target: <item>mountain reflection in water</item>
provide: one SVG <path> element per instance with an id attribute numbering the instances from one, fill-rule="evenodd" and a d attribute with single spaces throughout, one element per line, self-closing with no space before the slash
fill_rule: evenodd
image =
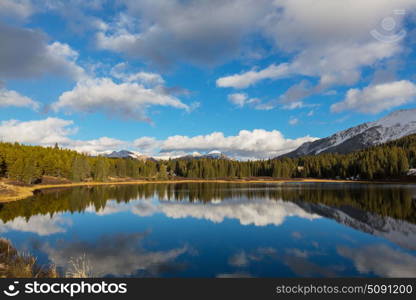
<path id="1" fill-rule="evenodd" d="M 38 254 L 41 260 L 54 263 L 64 271 L 69 268 L 68 258 L 86 255 L 94 276 L 210 277 L 285 276 L 322 276 L 326 277 L 343 276 L 416 276 L 416 187 L 400 185 L 301 183 L 280 184 L 184 183 L 180 184 L 156 184 L 86 187 L 45 190 L 30 198 L 16 202 L 0 204 L 0 233 L 22 247 Z M 379 265 L 381 259 L 385 267 Z"/>

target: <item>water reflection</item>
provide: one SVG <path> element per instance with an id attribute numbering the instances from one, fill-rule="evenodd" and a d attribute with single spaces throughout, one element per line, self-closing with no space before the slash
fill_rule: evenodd
<path id="1" fill-rule="evenodd" d="M 71 226 L 72 220 L 68 218 L 63 217 L 59 214 L 52 218 L 47 215 L 36 215 L 32 216 L 28 219 L 20 216 L 16 217 L 12 220 L 0 225 L 0 232 L 6 232 L 11 230 L 36 233 L 41 236 L 51 235 L 52 234 L 61 233 L 66 231 L 66 227 Z"/>
<path id="2" fill-rule="evenodd" d="M 132 200 L 157 198 L 161 201 L 177 201 L 183 203 L 220 203 L 224 200 L 279 200 L 289 201 L 297 203 L 303 202 L 319 204 L 337 208 L 349 207 L 368 212 L 416 223 L 416 189 L 404 186 L 345 184 L 286 184 L 282 185 L 264 184 L 249 184 L 186 183 L 182 184 L 155 184 L 103 187 L 79 187 L 66 190 L 58 189 L 52 189 L 39 192 L 36 196 L 20 201 L 0 204 L 0 218 L 4 223 L 19 216 L 29 219 L 33 215 L 40 214 L 44 215 L 67 211 L 72 212 L 81 212 L 91 205 L 97 212 L 107 207 L 107 201 L 114 200 L 118 203 L 127 203 Z"/>
<path id="3" fill-rule="evenodd" d="M 362 274 L 369 274 L 373 273 L 381 277 L 416 277 L 416 257 L 393 249 L 385 245 L 379 244 L 381 245 L 375 245 L 357 248 L 351 248 L 342 246 L 338 247 L 338 253 L 343 256 L 352 260 L 358 271 Z"/>
<path id="4" fill-rule="evenodd" d="M 179 248 L 172 249 L 165 251 L 151 251 L 143 247 L 143 241 L 150 232 L 140 232 L 142 233 L 126 234 L 104 235 L 94 242 L 84 241 L 62 241 L 57 244 L 52 246 L 48 243 L 41 245 L 40 250 L 46 253 L 49 257 L 57 266 L 66 270 L 70 269 L 70 260 L 67 258 L 77 258 L 84 257 L 90 266 L 91 272 L 93 277 L 116 276 L 149 276 L 156 277 L 160 271 L 169 268 L 184 267 L 173 263 L 177 257 L 191 251 L 190 247 L 186 245 Z"/>
<path id="5" fill-rule="evenodd" d="M 33 197 L 17 202 L 0 204 L 0 232 L 23 248 L 36 252 L 41 260 L 52 262 L 63 270 L 69 269 L 69 258 L 86 256 L 95 276 L 149 276 L 156 277 L 169 276 L 192 277 L 315 276 L 329 277 L 344 276 L 416 276 L 416 256 L 412 251 L 416 251 L 416 189 L 412 186 L 344 184 L 234 184 L 195 183 L 191 184 L 156 184 L 121 186 L 82 187 L 63 190 L 46 190 Z"/>

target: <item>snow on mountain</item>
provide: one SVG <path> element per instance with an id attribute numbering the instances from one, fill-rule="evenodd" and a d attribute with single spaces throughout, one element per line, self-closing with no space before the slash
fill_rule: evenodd
<path id="1" fill-rule="evenodd" d="M 135 152 L 127 150 L 122 150 L 118 151 L 114 151 L 108 154 L 103 155 L 110 158 L 130 158 L 134 159 L 143 160 L 151 159 L 151 157 L 144 155 L 138 152 Z"/>
<path id="2" fill-rule="evenodd" d="M 410 109 L 408 110 L 399 110 L 391 113 L 378 121 L 365 123 L 336 133 L 329 137 L 320 139 L 315 141 L 302 144 L 299 148 L 281 156 L 293 157 L 297 157 L 305 155 L 312 155 L 322 153 L 334 152 L 341 153 L 346 153 L 376 145 L 397 139 L 412 134 L 416 134 L 416 109 Z"/>
<path id="3" fill-rule="evenodd" d="M 305 202 L 295 202 L 299 206 L 306 210 L 305 211 L 335 220 L 335 221 L 360 231 L 384 238 L 401 247 L 411 250 L 416 250 L 416 224 L 411 223 L 404 220 L 395 219 L 390 217 L 382 216 L 350 207 L 345 207 L 347 206 L 337 208 L 325 205 Z"/>
<path id="4" fill-rule="evenodd" d="M 178 159 L 200 159 L 204 158 L 213 159 L 230 159 L 228 156 L 219 151 L 215 150 L 205 154 L 198 153 L 200 152 L 195 152 L 189 155 L 178 157 Z"/>
<path id="5" fill-rule="evenodd" d="M 105 157 L 114 158 L 129 158 L 141 160 L 152 160 L 156 161 L 158 160 L 181 159 L 187 159 L 185 160 L 198 159 L 206 158 L 213 159 L 230 159 L 229 157 L 219 151 L 212 151 L 206 154 L 202 154 L 198 152 L 194 152 L 190 154 L 182 156 L 179 155 L 175 156 L 170 155 L 162 156 L 164 155 L 154 156 L 149 156 L 141 154 L 142 153 L 126 150 L 122 150 L 118 151 L 114 151 L 104 154 Z"/>

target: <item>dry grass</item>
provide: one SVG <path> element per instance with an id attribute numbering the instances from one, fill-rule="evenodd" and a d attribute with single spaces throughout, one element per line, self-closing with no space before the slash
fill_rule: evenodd
<path id="1" fill-rule="evenodd" d="M 57 278 L 61 277 L 54 265 L 50 266 L 43 266 L 38 264 L 35 257 L 27 253 L 20 253 L 15 249 L 9 240 L 0 237 L 0 278 Z M 77 258 L 71 258 L 69 261 L 69 267 L 64 277 L 69 278 L 92 278 L 93 274 L 91 266 L 85 254 Z"/>
<path id="2" fill-rule="evenodd" d="M 92 269 L 87 258 L 85 254 L 80 257 L 76 258 L 71 258 L 69 262 L 69 268 L 65 275 L 66 275 L 66 278 L 93 278 Z"/>
<path id="3" fill-rule="evenodd" d="M 7 202 L 19 200 L 32 196 L 33 194 L 34 189 L 30 186 L 19 186 L 15 185 L 7 184 L 3 182 L 0 182 L 0 202 Z"/>
<path id="4" fill-rule="evenodd" d="M 54 266 L 41 266 L 36 263 L 36 258 L 26 253 L 20 253 L 14 248 L 9 240 L 0 237 L 0 277 L 3 278 L 57 278 L 58 274 Z"/>

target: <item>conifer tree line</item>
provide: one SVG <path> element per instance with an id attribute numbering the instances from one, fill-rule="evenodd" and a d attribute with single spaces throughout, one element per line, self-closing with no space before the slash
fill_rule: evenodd
<path id="1" fill-rule="evenodd" d="M 0 176 L 30 184 L 40 182 L 42 176 L 51 176 L 68 179 L 75 182 L 86 181 L 106 181 L 111 178 L 154 179 L 191 178 L 214 179 L 230 179 L 256 177 L 291 178 L 345 178 L 376 179 L 395 178 L 405 175 L 408 170 L 416 167 L 416 135 L 411 135 L 401 139 L 359 151 L 346 154 L 324 154 L 294 158 L 284 158 L 250 161 L 242 161 L 223 159 L 174 159 L 165 161 L 141 160 L 117 158 L 109 158 L 101 156 L 90 156 L 73 151 L 56 147 L 27 146 L 16 143 L 0 143 Z"/>

